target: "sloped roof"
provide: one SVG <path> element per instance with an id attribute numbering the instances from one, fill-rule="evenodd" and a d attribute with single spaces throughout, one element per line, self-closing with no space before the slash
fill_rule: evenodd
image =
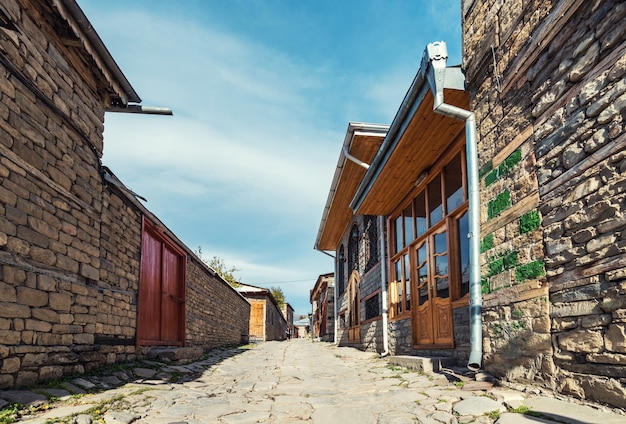
<path id="1" fill-rule="evenodd" d="M 385 125 L 350 122 L 348 126 L 323 214 L 314 248 L 318 250 L 335 250 L 353 215 L 349 205 L 357 188 L 366 172 L 366 168 L 354 162 L 349 156 L 367 164 L 373 159 L 385 136 L 389 127 Z"/>

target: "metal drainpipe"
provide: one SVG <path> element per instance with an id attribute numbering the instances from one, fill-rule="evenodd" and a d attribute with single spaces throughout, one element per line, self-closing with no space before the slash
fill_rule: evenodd
<path id="1" fill-rule="evenodd" d="M 389 355 L 388 320 L 388 297 L 386 280 L 387 280 L 386 264 L 385 251 L 386 253 L 385 244 L 386 246 L 384 235 L 385 220 L 383 216 L 379 216 L 380 240 L 380 249 L 381 271 L 381 288 L 382 300 L 381 298 L 382 305 L 383 347 L 384 351 L 380 354 L 382 358 Z"/>
<path id="2" fill-rule="evenodd" d="M 435 81 L 431 81 L 431 88 L 434 98 L 434 111 L 446 116 L 465 121 L 468 182 L 469 212 L 470 268 L 470 340 L 471 349 L 467 367 L 471 370 L 476 371 L 480 369 L 482 361 L 482 291 L 480 277 L 480 202 L 476 137 L 476 128 L 475 113 L 449 104 L 444 103 L 443 80 L 445 76 L 447 53 L 445 42 L 428 44 L 427 49 L 433 70 L 436 75 L 432 75 Z"/>
<path id="3" fill-rule="evenodd" d="M 338 338 L 338 318 L 337 314 L 338 294 L 338 285 L 339 283 L 337 279 L 340 259 L 339 255 L 337 255 L 335 260 L 334 289 L 334 300 L 333 305 L 334 313 L 333 311 L 334 321 L 334 345 L 339 345 Z"/>

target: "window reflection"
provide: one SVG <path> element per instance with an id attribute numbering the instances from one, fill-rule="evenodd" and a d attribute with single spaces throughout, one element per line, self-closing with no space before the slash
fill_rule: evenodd
<path id="1" fill-rule="evenodd" d="M 468 237 L 469 231 L 468 213 L 466 212 L 458 219 L 458 230 L 459 252 L 460 255 L 459 260 L 459 271 L 460 279 L 459 298 L 470 292 L 469 291 L 470 271 L 470 256 L 469 252 L 470 248 L 470 242 Z"/>
<path id="2" fill-rule="evenodd" d="M 464 196 L 462 180 L 462 167 L 461 156 L 459 152 L 444 169 L 446 202 L 447 212 L 450 213 L 464 202 Z"/>
<path id="3" fill-rule="evenodd" d="M 443 213 L 441 191 L 441 176 L 437 175 L 428 185 L 428 190 L 429 222 L 430 226 L 432 226 L 439 222 L 443 217 Z"/>
<path id="4" fill-rule="evenodd" d="M 425 192 L 423 191 L 418 194 L 414 201 L 415 225 L 417 236 L 419 236 L 425 233 L 427 228 L 426 207 L 425 196 Z"/>

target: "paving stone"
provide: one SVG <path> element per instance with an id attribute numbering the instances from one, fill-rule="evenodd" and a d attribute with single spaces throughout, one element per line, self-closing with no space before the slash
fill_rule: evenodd
<path id="1" fill-rule="evenodd" d="M 129 424 L 141 417 L 137 414 L 125 412 L 114 411 L 105 414 L 103 418 L 104 418 L 105 424 Z"/>
<path id="2" fill-rule="evenodd" d="M 74 424 L 91 424 L 92 422 L 92 418 L 90 415 L 82 414 L 77 416 L 74 419 Z"/>
<path id="3" fill-rule="evenodd" d="M 478 397 L 474 397 L 463 400 L 455 404 L 453 409 L 456 414 L 463 415 L 474 415 L 476 416 L 485 414 L 494 411 L 506 412 L 506 408 L 499 402 L 484 396 L 480 396 Z"/>
<path id="4" fill-rule="evenodd" d="M 157 374 L 157 371 L 153 369 L 145 368 L 133 368 L 133 372 L 136 376 L 144 378 L 150 378 Z"/>
<path id="5" fill-rule="evenodd" d="M 95 384 L 85 379 L 81 378 L 77 378 L 73 380 L 72 379 L 72 383 L 83 388 L 84 389 L 88 390 L 96 388 Z"/>
<path id="6" fill-rule="evenodd" d="M 61 386 L 67 390 L 72 394 L 86 394 L 85 390 L 84 390 L 69 382 L 63 382 L 62 381 Z"/>
<path id="7" fill-rule="evenodd" d="M 91 404 L 84 404 L 86 405 L 64 406 L 58 407 L 50 410 L 36 417 L 29 420 L 22 421 L 23 423 L 28 424 L 41 424 L 48 423 L 57 419 L 68 417 L 77 414 L 81 414 L 94 406 Z"/>
<path id="8" fill-rule="evenodd" d="M 47 388 L 43 387 L 45 388 L 38 388 L 36 391 L 46 395 L 50 397 L 60 398 L 64 398 L 70 396 L 71 394 L 68 390 L 51 388 Z"/>
<path id="9" fill-rule="evenodd" d="M 193 374 L 185 374 L 189 380 L 180 384 L 154 378 L 172 375 L 163 371 L 176 368 L 157 366 L 153 369 L 137 367 L 151 377 L 113 389 L 100 391 L 81 398 L 85 410 L 116 397 L 124 399 L 122 411 L 108 410 L 103 420 L 109 424 L 184 424 L 269 422 L 276 424 L 308 423 L 317 422 L 347 424 L 353 422 L 391 424 L 417 423 L 426 424 L 493 424 L 497 419 L 485 414 L 495 410 L 500 411 L 499 424 L 536 424 L 544 422 L 534 417 L 507 413 L 502 402 L 519 406 L 528 401 L 528 391 L 506 389 L 501 387 L 472 391 L 462 390 L 441 376 L 393 371 L 386 368 L 386 361 L 362 352 L 355 354 L 354 349 L 301 340 L 288 343 L 274 342 L 260 343 L 235 355 L 225 355 L 224 361 Z M 31 419 L 30 423 L 43 423 L 44 417 L 63 418 L 71 414 L 83 415 L 79 424 L 90 424 L 90 418 L 82 411 L 55 406 L 52 410 Z M 554 412 L 561 418 L 565 417 L 564 409 L 569 411 L 570 406 L 541 400 L 534 403 L 537 408 Z M 606 415 L 594 416 L 583 422 L 609 424 L 626 422 L 624 415 L 617 414 L 619 421 L 606 420 Z M 587 406 L 575 404 L 588 413 L 595 410 Z M 110 382 L 107 375 L 92 382 Z M 584 414 L 572 412 L 579 420 Z M 196 369 L 192 364 L 184 368 Z M 495 401 L 483 393 L 500 400 Z"/>
<path id="10" fill-rule="evenodd" d="M 10 403 L 16 403 L 21 405 L 30 406 L 39 406 L 48 403 L 48 398 L 44 395 L 36 393 L 30 391 L 16 390 L 7 390 L 3 391 L 0 391 L 0 398 Z"/>

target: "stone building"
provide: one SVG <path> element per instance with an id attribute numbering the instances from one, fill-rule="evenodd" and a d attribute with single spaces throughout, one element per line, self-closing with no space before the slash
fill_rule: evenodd
<path id="1" fill-rule="evenodd" d="M 101 163 L 105 112 L 111 110 L 141 109 L 139 98 L 74 0 L 5 0 L 0 7 L 0 194 L 0 388 L 21 386 L 71 373 L 80 373 L 100 365 L 142 357 L 154 346 L 192 346 L 202 349 L 238 343 L 247 338 L 250 304 L 197 258 Z"/>
<path id="2" fill-rule="evenodd" d="M 471 94 L 471 107 L 476 113 L 483 210 L 481 214 L 484 290 L 485 368 L 508 379 L 532 381 L 564 393 L 626 407 L 626 393 L 626 225 L 626 129 L 626 3 L 618 0 L 594 1 L 467 1 L 463 1 L 463 64 Z"/>
<path id="3" fill-rule="evenodd" d="M 626 196 L 625 192 L 626 148 L 626 3 L 617 0 L 595 1 L 573 0 L 466 0 L 462 1 L 463 69 L 447 66 L 443 43 L 429 44 L 417 75 L 376 153 L 359 157 L 369 168 L 359 176 L 343 176 L 339 179 L 360 179 L 352 186 L 334 181 L 329 198 L 347 198 L 352 220 L 369 215 L 383 216 L 382 294 L 389 293 L 389 301 L 382 303 L 387 342 L 371 345 L 395 355 L 446 356 L 484 369 L 502 379 L 536 384 L 562 393 L 621 407 L 626 407 Z M 337 288 L 359 277 L 339 274 L 345 271 L 343 247 L 350 236 L 350 225 L 339 213 L 328 212 L 327 202 L 316 248 L 335 252 Z M 339 306 L 351 302 L 337 289 Z M 361 346 L 367 336 L 360 328 Z"/>
<path id="4" fill-rule="evenodd" d="M 330 342 L 334 342 L 334 309 L 335 305 L 334 300 L 334 273 L 327 273 L 319 276 L 314 287 L 311 291 L 310 302 L 312 305 L 312 336 L 313 340 L 318 340 Z"/>
<path id="5" fill-rule="evenodd" d="M 368 168 L 368 163 L 374 158 L 390 126 L 352 122 L 348 126 L 325 207 L 315 243 L 315 250 L 335 252 L 334 293 L 333 297 L 335 318 L 333 340 L 342 345 L 348 345 L 380 352 L 383 348 L 383 338 L 386 316 L 382 311 L 386 306 L 383 300 L 382 274 L 384 265 L 381 261 L 383 249 L 381 243 L 385 240 L 381 237 L 382 231 L 380 219 L 372 215 L 366 216 L 353 212 L 350 207 L 350 202 Z"/>
<path id="6" fill-rule="evenodd" d="M 285 302 L 282 306 L 281 311 L 286 321 L 288 335 L 291 336 L 295 334 L 294 321 L 294 310 L 292 306 L 287 302 Z"/>
<path id="7" fill-rule="evenodd" d="M 285 340 L 288 323 L 278 303 L 272 294 L 270 290 L 242 283 L 239 283 L 236 290 L 250 302 L 249 335 L 249 340 L 253 342 L 279 340 Z"/>

